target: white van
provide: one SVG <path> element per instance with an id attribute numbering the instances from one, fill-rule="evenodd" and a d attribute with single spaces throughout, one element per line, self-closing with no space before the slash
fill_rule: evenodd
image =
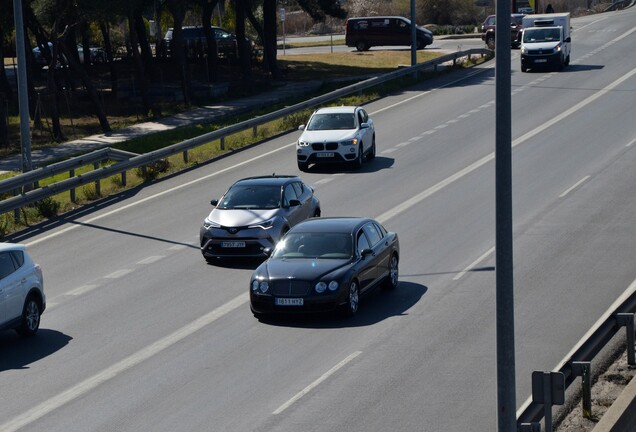
<path id="1" fill-rule="evenodd" d="M 570 31 L 570 13 L 554 13 L 548 14 L 527 15 L 523 17 L 523 30 L 521 40 L 521 71 L 525 72 L 529 69 L 535 69 L 541 67 L 555 67 L 561 70 L 570 63 L 571 40 Z"/>

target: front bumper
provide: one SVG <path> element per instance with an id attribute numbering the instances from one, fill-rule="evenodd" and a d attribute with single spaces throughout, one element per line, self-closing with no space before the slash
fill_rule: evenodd
<path id="1" fill-rule="evenodd" d="M 273 249 L 276 242 L 272 236 L 274 233 L 267 230 L 256 228 L 245 229 L 240 231 L 235 235 L 231 234 L 224 229 L 216 228 L 206 229 L 202 227 L 200 231 L 200 246 L 202 254 L 205 258 L 242 257 L 266 257 L 264 249 L 268 248 Z"/>
<path id="2" fill-rule="evenodd" d="M 297 147 L 297 162 L 308 164 L 333 163 L 347 163 L 352 162 L 356 159 L 359 150 L 357 145 L 338 145 L 334 143 L 328 143 L 323 149 L 317 150 L 311 147 L 318 146 L 324 146 L 320 143 L 309 146 Z"/>
<path id="3" fill-rule="evenodd" d="M 546 54 L 534 54 L 530 53 L 521 55 L 521 65 L 528 68 L 539 67 L 552 67 L 561 65 L 563 63 L 561 51 L 556 53 Z"/>
<path id="4" fill-rule="evenodd" d="M 274 296 L 268 295 L 260 295 L 254 294 L 250 289 L 250 307 L 253 313 L 262 314 L 274 314 L 289 315 L 300 314 L 323 313 L 335 312 L 340 306 L 344 304 L 340 294 L 328 295 L 319 295 L 308 297 L 303 297 L 303 306 L 281 306 L 275 305 Z"/>

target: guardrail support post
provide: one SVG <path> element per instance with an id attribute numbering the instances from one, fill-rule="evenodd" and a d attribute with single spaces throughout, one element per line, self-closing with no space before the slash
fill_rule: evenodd
<path id="1" fill-rule="evenodd" d="M 575 376 L 581 376 L 582 380 L 582 408 L 583 416 L 588 419 L 592 419 L 591 392 L 591 362 L 587 361 L 571 361 L 572 370 Z"/>
<path id="2" fill-rule="evenodd" d="M 183 160 L 185 164 L 186 162 L 186 165 L 189 161 L 188 155 L 188 151 L 186 149 L 183 153 Z"/>
<path id="3" fill-rule="evenodd" d="M 17 208 L 13 210 L 14 216 L 14 220 L 15 224 L 19 224 L 20 222 L 20 210 L 21 209 Z M 19 189 L 16 189 L 13 191 L 13 195 L 16 196 L 20 194 L 20 190 Z"/>
<path id="4" fill-rule="evenodd" d="M 256 138 L 257 136 L 257 126 L 255 126 L 252 128 L 252 132 L 253 138 Z"/>
<path id="5" fill-rule="evenodd" d="M 70 190 L 70 199 L 72 203 L 76 203 L 76 190 L 77 189 L 73 188 L 71 189 Z M 71 178 L 75 176 L 75 171 L 76 170 L 72 169 L 70 170 L 69 171 L 69 178 Z"/>
<path id="6" fill-rule="evenodd" d="M 626 330 L 627 354 L 628 364 L 632 366 L 636 364 L 635 341 L 634 330 L 634 313 L 617 313 L 616 316 L 617 324 L 626 326 Z"/>
<path id="7" fill-rule="evenodd" d="M 523 423 L 519 425 L 518 432 L 541 432 L 541 424 L 538 422 L 533 422 L 531 423 Z"/>
<path id="8" fill-rule="evenodd" d="M 221 137 L 220 140 L 220 148 L 221 150 L 225 150 L 225 137 Z"/>
<path id="9" fill-rule="evenodd" d="M 99 179 L 95 182 L 95 186 L 96 194 L 97 196 L 101 196 L 101 183 Z M 99 163 L 95 163 L 93 164 L 94 170 L 98 170 L 99 168 Z"/>
<path id="10" fill-rule="evenodd" d="M 121 174 L 121 178 L 122 186 L 126 186 L 127 184 L 127 172 L 125 171 L 124 170 Z"/>

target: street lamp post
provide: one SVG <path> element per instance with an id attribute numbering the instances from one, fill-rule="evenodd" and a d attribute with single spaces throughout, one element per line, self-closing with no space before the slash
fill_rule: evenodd
<path id="1" fill-rule="evenodd" d="M 30 121 L 28 96 L 27 81 L 27 68 L 25 52 L 25 44 L 22 3 L 22 0 L 13 0 L 15 29 L 16 33 L 17 78 L 18 86 L 20 121 L 20 134 L 22 154 L 22 172 L 27 172 L 32 170 L 31 150 Z"/>

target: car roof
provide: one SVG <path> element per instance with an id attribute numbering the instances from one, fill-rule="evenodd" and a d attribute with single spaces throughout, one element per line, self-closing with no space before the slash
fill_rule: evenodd
<path id="1" fill-rule="evenodd" d="M 2 242 L 0 242 L 0 252 L 6 251 L 17 250 L 24 250 L 25 246 L 21 244 Z"/>
<path id="2" fill-rule="evenodd" d="M 318 218 L 311 218 L 299 223 L 290 230 L 294 232 L 317 232 L 332 233 L 336 232 L 353 233 L 368 222 L 374 222 L 372 219 L 363 217 L 320 217 Z"/>
<path id="3" fill-rule="evenodd" d="M 259 176 L 244 178 L 234 183 L 234 184 L 251 185 L 275 186 L 279 185 L 281 186 L 289 183 L 293 181 L 301 181 L 300 177 L 293 175 L 272 175 L 268 176 Z"/>
<path id="4" fill-rule="evenodd" d="M 327 113 L 354 113 L 358 106 L 338 106 L 336 107 L 327 107 L 321 108 L 316 111 L 316 113 L 324 114 Z"/>

